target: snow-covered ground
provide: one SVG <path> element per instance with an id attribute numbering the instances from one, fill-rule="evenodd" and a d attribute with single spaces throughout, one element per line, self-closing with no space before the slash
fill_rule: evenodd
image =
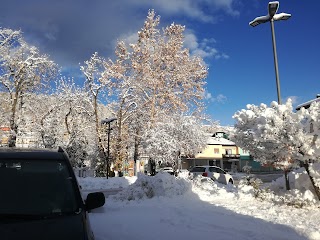
<path id="1" fill-rule="evenodd" d="M 219 184 L 201 177 L 193 181 L 183 177 L 176 178 L 166 173 L 160 173 L 153 177 L 142 175 L 135 177 L 95 178 L 78 178 L 79 182 L 84 190 L 89 190 L 123 188 L 119 193 L 108 197 L 105 206 L 89 213 L 92 226 L 97 240 L 128 239 L 150 239 L 154 240 L 171 239 L 233 239 L 305 239 L 320 240 L 320 205 L 312 190 L 309 180 L 304 169 L 300 169 L 290 174 L 291 185 L 295 189 L 285 193 L 283 188 L 285 179 L 281 178 L 269 184 L 260 185 L 260 188 L 267 190 L 261 191 L 254 187 L 259 181 L 254 181 L 251 186 L 242 182 L 237 186 Z M 313 164 L 313 176 L 320 176 L 320 164 Z"/>

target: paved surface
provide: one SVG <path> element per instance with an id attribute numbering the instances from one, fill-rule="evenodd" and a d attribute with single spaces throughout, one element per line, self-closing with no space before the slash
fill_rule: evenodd
<path id="1" fill-rule="evenodd" d="M 284 173 L 278 172 L 276 173 L 254 173 L 250 174 L 250 177 L 253 178 L 257 178 L 261 179 L 263 183 L 268 183 L 273 181 L 279 178 L 284 176 Z M 238 185 L 240 178 L 234 178 L 235 185 Z M 245 176 L 244 174 L 243 178 Z"/>

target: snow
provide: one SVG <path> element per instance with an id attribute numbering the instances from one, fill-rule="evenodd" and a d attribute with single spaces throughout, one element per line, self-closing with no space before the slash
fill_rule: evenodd
<path id="1" fill-rule="evenodd" d="M 224 138 L 216 137 L 210 137 L 207 142 L 207 144 L 216 144 L 220 145 L 218 144 L 225 145 L 235 145 L 235 143 L 234 142 Z"/>
<path id="2" fill-rule="evenodd" d="M 158 173 L 155 177 L 142 175 L 135 177 L 93 178 L 79 178 L 78 180 L 84 191 L 103 189 L 124 189 L 118 193 L 107 197 L 105 205 L 89 213 L 91 224 L 97 240 L 110 239 L 151 239 L 155 240 L 170 239 L 237 239 L 303 239 L 320 240 L 320 205 L 310 186 L 309 180 L 304 169 L 299 169 L 289 175 L 293 190 L 287 192 L 283 190 L 283 177 L 265 185 L 257 180 L 253 181 L 251 185 L 247 185 L 245 180 L 241 180 L 238 185 L 223 185 L 200 176 L 194 180 L 187 179 L 187 173 L 177 178 L 167 173 Z M 320 175 L 320 164 L 313 164 L 311 168 L 315 177 Z M 255 186 L 260 183 L 260 189 L 266 189 L 260 193 Z"/>

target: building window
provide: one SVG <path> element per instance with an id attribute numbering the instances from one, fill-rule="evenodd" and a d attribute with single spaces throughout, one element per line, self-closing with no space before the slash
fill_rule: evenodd
<path id="1" fill-rule="evenodd" d="M 219 148 L 214 148 L 214 154 L 219 154 Z"/>
<path id="2" fill-rule="evenodd" d="M 232 149 L 225 149 L 225 154 L 230 155 L 232 154 Z"/>

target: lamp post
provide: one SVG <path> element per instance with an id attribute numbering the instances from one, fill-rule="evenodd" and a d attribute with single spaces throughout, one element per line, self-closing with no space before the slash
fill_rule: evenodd
<path id="1" fill-rule="evenodd" d="M 278 67 L 276 44 L 274 26 L 274 21 L 282 20 L 286 20 L 290 18 L 292 14 L 285 13 L 281 13 L 277 14 L 277 13 L 279 6 L 279 2 L 277 1 L 272 1 L 274 2 L 269 2 L 268 7 L 268 15 L 255 18 L 255 19 L 248 24 L 254 27 L 262 23 L 270 22 L 271 26 L 272 38 L 273 48 L 274 62 L 276 78 L 277 93 L 278 99 L 278 103 L 281 104 L 280 83 Z"/>
<path id="2" fill-rule="evenodd" d="M 108 120 L 108 118 L 103 120 L 102 119 L 101 124 L 108 124 L 107 134 L 108 138 L 107 147 L 107 155 L 106 159 L 107 165 L 107 180 L 109 176 L 109 167 L 110 151 L 110 131 L 112 130 L 110 124 L 114 121 L 118 119 L 116 118 L 109 118 Z"/>

